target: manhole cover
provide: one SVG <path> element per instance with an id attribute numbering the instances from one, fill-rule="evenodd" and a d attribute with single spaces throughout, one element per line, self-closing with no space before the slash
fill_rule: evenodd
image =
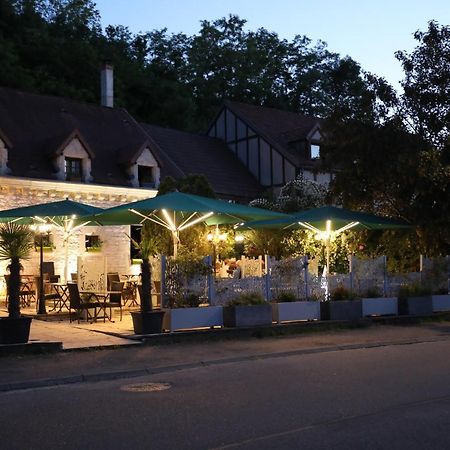
<path id="1" fill-rule="evenodd" d="M 163 391 L 168 389 L 171 387 L 170 383 L 139 383 L 135 384 L 132 384 L 121 386 L 120 390 L 128 392 L 154 392 Z"/>

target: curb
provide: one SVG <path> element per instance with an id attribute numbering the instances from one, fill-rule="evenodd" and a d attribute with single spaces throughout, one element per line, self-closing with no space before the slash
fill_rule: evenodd
<path id="1" fill-rule="evenodd" d="M 274 358 L 278 358 L 344 351 L 392 346 L 409 345 L 446 341 L 450 341 L 450 336 L 429 337 L 431 338 L 373 342 L 358 344 L 350 344 L 324 347 L 308 348 L 283 352 L 258 354 L 203 361 L 166 366 L 118 371 L 87 374 L 80 374 L 57 378 L 50 378 L 0 384 L 0 392 L 7 392 L 50 387 L 82 383 L 87 383 L 127 379 L 160 374 L 170 373 L 203 367 L 216 366 L 249 361 L 264 360 Z"/>
<path id="2" fill-rule="evenodd" d="M 258 338 L 294 335 L 306 333 L 343 329 L 362 328 L 369 327 L 374 324 L 401 325 L 419 324 L 428 321 L 450 320 L 450 312 L 443 312 L 425 316 L 389 316 L 369 317 L 353 321 L 315 321 L 284 323 L 258 327 L 238 328 L 227 328 L 185 331 L 178 331 L 149 335 L 125 335 L 120 333 L 95 330 L 95 332 L 129 340 L 131 344 L 109 345 L 95 345 L 90 346 L 64 349 L 61 342 L 29 342 L 25 344 L 0 344 L 0 357 L 9 356 L 31 355 L 64 352 L 78 352 L 122 348 L 133 346 L 137 344 L 150 345 L 185 343 L 208 340 L 208 341 L 229 339 Z"/>
<path id="3" fill-rule="evenodd" d="M 61 352 L 63 348 L 62 346 L 62 342 L 30 342 L 23 344 L 4 344 L 0 345 L 0 357 L 13 356 L 30 355 L 43 354 L 47 354 Z"/>

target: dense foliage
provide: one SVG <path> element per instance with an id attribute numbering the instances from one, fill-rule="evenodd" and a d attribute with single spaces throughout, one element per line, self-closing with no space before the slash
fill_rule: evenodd
<path id="1" fill-rule="evenodd" d="M 357 107 L 367 88 L 359 64 L 349 58 L 328 51 L 325 42 L 314 43 L 305 36 L 297 36 L 290 42 L 263 28 L 253 31 L 245 31 L 245 20 L 233 15 L 210 22 L 202 20 L 199 32 L 191 37 L 182 33 L 170 34 L 167 29 L 155 30 L 134 34 L 125 26 L 107 26 L 103 31 L 100 25 L 100 17 L 93 0 L 0 0 L 0 56 L 2 63 L 0 74 L 0 85 L 99 103 L 100 91 L 99 67 L 102 60 L 111 60 L 115 68 L 115 104 L 126 108 L 139 119 L 152 123 L 190 130 L 204 130 L 225 98 L 286 109 L 325 117 L 338 105 L 350 111 Z"/>
<path id="2" fill-rule="evenodd" d="M 430 256 L 450 253 L 450 28 L 431 21 L 426 31 L 416 31 L 417 47 L 410 53 L 399 51 L 396 55 L 404 68 L 403 92 L 399 94 L 383 79 L 365 72 L 350 58 L 330 52 L 324 42 L 313 43 L 308 37 L 299 35 L 289 41 L 266 29 L 246 30 L 245 20 L 233 15 L 213 21 L 202 21 L 198 32 L 191 36 L 162 29 L 133 34 L 126 26 L 108 26 L 103 30 L 94 0 L 0 0 L 0 85 L 98 103 L 100 95 L 99 67 L 102 60 L 111 60 L 115 68 L 115 105 L 127 108 L 138 120 L 188 130 L 204 130 L 225 98 L 315 115 L 325 119 L 322 132 L 325 140 L 320 153 L 325 166 L 339 168 L 326 200 L 354 209 L 402 218 L 417 226 L 409 233 L 400 235 L 390 232 L 355 237 L 366 253 L 413 259 L 421 252 Z M 285 188 L 285 195 L 276 206 L 286 212 L 311 206 L 310 197 L 298 195 L 295 183 Z M 260 235 L 261 246 L 281 254 L 280 240 Z M 187 183 L 169 180 L 161 188 L 184 190 Z M 193 184 L 195 193 L 206 193 L 202 179 L 195 179 Z M 259 244 L 255 243 L 249 250 L 257 253 Z"/>

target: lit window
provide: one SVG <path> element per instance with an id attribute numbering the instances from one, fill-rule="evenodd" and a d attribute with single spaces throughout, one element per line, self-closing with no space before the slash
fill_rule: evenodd
<path id="1" fill-rule="evenodd" d="M 76 158 L 72 158 L 66 157 L 65 160 L 65 176 L 67 181 L 81 181 L 82 177 L 82 159 Z"/>
<path id="2" fill-rule="evenodd" d="M 315 159 L 320 158 L 320 147 L 319 145 L 311 144 L 311 159 Z"/>

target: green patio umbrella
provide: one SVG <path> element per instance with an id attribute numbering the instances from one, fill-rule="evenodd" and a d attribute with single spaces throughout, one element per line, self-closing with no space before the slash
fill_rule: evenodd
<path id="1" fill-rule="evenodd" d="M 67 280 L 67 274 L 68 248 L 67 241 L 72 234 L 81 227 L 87 225 L 91 220 L 85 216 L 91 216 L 102 211 L 104 209 L 65 199 L 61 201 L 39 204 L 23 207 L 0 211 L 0 222 L 15 222 L 35 226 L 38 230 L 40 225 L 44 226 L 52 226 L 64 232 L 65 260 L 64 279 Z M 43 261 L 42 250 L 42 240 L 41 238 L 40 259 L 40 282 L 43 283 L 42 265 Z M 39 307 L 39 313 L 45 313 L 45 304 L 40 298 Z M 41 296 L 43 293 L 42 284 L 40 287 Z"/>
<path id="2" fill-rule="evenodd" d="M 406 222 L 364 213 L 331 206 L 326 206 L 296 213 L 280 218 L 269 220 L 251 221 L 244 224 L 244 228 L 272 228 L 293 229 L 301 227 L 316 233 L 317 237 L 325 242 L 326 250 L 326 268 L 327 274 L 329 273 L 330 251 L 330 243 L 332 238 L 349 229 L 367 229 L 371 230 L 384 229 L 399 229 L 411 227 Z"/>
<path id="3" fill-rule="evenodd" d="M 251 220 L 286 217 L 284 214 L 262 209 L 205 197 L 177 192 L 163 195 L 126 204 L 108 209 L 96 215 L 91 219 L 102 225 L 139 225 L 149 220 L 172 231 L 174 254 L 176 258 L 179 241 L 179 232 L 193 225 L 202 222 L 208 225 L 229 224 L 236 224 Z"/>

